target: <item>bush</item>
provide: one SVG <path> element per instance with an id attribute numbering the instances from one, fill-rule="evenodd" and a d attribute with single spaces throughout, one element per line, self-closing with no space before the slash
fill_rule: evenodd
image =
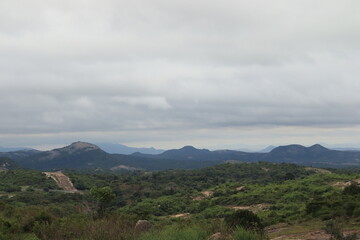
<path id="1" fill-rule="evenodd" d="M 355 195 L 360 194 L 360 186 L 358 184 L 352 183 L 352 184 L 344 188 L 343 193 L 346 194 L 351 195 Z"/>
<path id="2" fill-rule="evenodd" d="M 227 207 L 221 206 L 215 206 L 213 207 L 207 208 L 203 211 L 200 213 L 206 218 L 220 218 L 225 217 L 235 212 Z"/>
<path id="3" fill-rule="evenodd" d="M 330 240 L 356 240 L 357 238 L 357 234 L 353 234 L 346 236 L 343 234 L 340 226 L 338 222 L 331 220 L 326 225 L 324 229 L 326 233 L 330 234 L 331 236 Z"/>
<path id="4" fill-rule="evenodd" d="M 250 232 L 240 227 L 238 227 L 234 230 L 233 235 L 233 239 L 236 240 L 259 240 L 263 239 L 262 237 L 255 233 Z"/>
<path id="5" fill-rule="evenodd" d="M 259 233 L 263 233 L 264 231 L 264 226 L 258 216 L 252 212 L 247 210 L 239 210 L 225 218 L 225 222 L 230 228 L 234 228 L 241 227 L 245 229 L 246 230 L 254 231 Z"/>
<path id="6" fill-rule="evenodd" d="M 50 224 L 39 224 L 36 232 L 37 236 L 43 240 L 72 240 L 76 239 L 80 240 L 102 240 L 106 239 L 127 240 L 132 240 L 135 233 L 135 221 L 132 216 L 119 214 L 113 214 L 100 219 L 92 219 L 84 215 L 74 215 L 56 220 Z"/>
<path id="7" fill-rule="evenodd" d="M 9 184 L 7 185 L 2 186 L 2 190 L 6 192 L 17 192 L 21 191 L 21 187 L 19 186 L 17 186 Z"/>
<path id="8" fill-rule="evenodd" d="M 204 230 L 201 228 L 197 226 L 189 226 L 181 228 L 182 227 L 176 226 L 171 226 L 159 232 L 157 231 L 143 234 L 143 235 L 138 238 L 138 240 L 206 240 L 208 237 L 208 233 Z"/>
<path id="9" fill-rule="evenodd" d="M 0 232 L 3 233 L 8 233 L 10 230 L 12 226 L 12 224 L 8 221 L 0 218 Z M 0 239 L 4 239 L 2 238 L 0 238 Z"/>
<path id="10" fill-rule="evenodd" d="M 49 224 L 53 222 L 54 218 L 53 216 L 46 212 L 40 212 L 40 213 L 29 220 L 27 224 L 26 223 L 24 227 L 24 231 L 25 231 L 29 232 L 33 230 L 34 226 L 38 225 L 39 224 Z"/>

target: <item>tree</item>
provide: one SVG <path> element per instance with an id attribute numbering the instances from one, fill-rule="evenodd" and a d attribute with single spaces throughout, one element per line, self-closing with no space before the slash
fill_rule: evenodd
<path id="1" fill-rule="evenodd" d="M 101 188 L 93 187 L 90 191 L 90 195 L 96 200 L 98 207 L 97 212 L 99 217 L 103 217 L 105 212 L 106 208 L 109 204 L 115 197 L 115 195 L 110 188 L 111 187 L 105 187 Z"/>

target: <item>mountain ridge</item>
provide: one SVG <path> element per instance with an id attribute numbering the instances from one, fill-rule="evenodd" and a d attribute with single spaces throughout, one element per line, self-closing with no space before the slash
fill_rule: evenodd
<path id="1" fill-rule="evenodd" d="M 151 171 L 180 168 L 187 169 L 201 168 L 219 164 L 225 162 L 260 162 L 287 163 L 292 163 L 301 165 L 323 167 L 342 167 L 351 166 L 360 167 L 360 152 L 342 151 L 332 150 L 317 144 L 307 147 L 297 144 L 286 145 L 277 147 L 267 153 L 252 153 L 233 150 L 219 150 L 211 151 L 207 149 L 198 149 L 192 146 L 185 146 L 179 149 L 174 149 L 168 150 L 162 153 L 153 155 L 149 154 L 135 153 L 130 155 L 120 154 L 109 154 L 96 145 L 90 143 L 80 142 L 75 142 L 67 146 L 49 151 L 37 152 L 13 159 L 23 166 L 34 169 L 43 170 L 77 169 L 108 170 L 131 170 L 142 169 Z"/>
<path id="2" fill-rule="evenodd" d="M 235 160 L 247 162 L 253 162 L 257 161 L 293 163 L 303 165 L 311 165 L 327 167 L 352 166 L 351 165 L 360 167 L 360 152 L 331 150 L 319 144 L 315 144 L 311 146 L 307 147 L 297 144 L 291 144 L 289 145 L 279 146 L 274 148 L 269 152 L 245 152 L 233 150 L 220 150 L 210 151 L 206 149 L 200 149 L 185 147 L 187 148 L 175 149 L 166 151 L 162 154 L 150 156 L 137 153 L 136 156 L 140 157 L 163 158 L 165 155 L 167 158 L 180 160 L 184 158 L 201 161 L 206 159 L 211 160 L 225 161 L 230 160 Z M 184 149 L 192 149 L 184 154 Z"/>
<path id="3" fill-rule="evenodd" d="M 24 147 L 4 147 L 0 146 L 0 152 L 11 152 L 25 150 L 34 150 L 36 149 Z"/>

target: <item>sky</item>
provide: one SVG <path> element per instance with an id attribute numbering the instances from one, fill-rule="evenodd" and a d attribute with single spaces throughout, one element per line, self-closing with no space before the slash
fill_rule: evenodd
<path id="1" fill-rule="evenodd" d="M 356 0 L 250 0 L 205 0 L 140 0 L 134 1 L 112 0 L 1 0 L 0 8 L 0 146 L 9 147 L 19 146 L 32 147 L 43 150 L 66 145 L 76 141 L 121 143 L 131 146 L 168 149 L 191 145 L 201 148 L 218 149 L 260 148 L 273 145 L 326 143 L 330 145 L 360 147 L 360 1 Z"/>

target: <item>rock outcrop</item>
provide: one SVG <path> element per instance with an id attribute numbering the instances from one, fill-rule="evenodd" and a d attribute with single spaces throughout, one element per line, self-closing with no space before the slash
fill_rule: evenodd
<path id="1" fill-rule="evenodd" d="M 145 220 L 138 220 L 135 226 L 135 229 L 138 231 L 143 232 L 147 231 L 151 229 L 152 225 L 149 221 Z"/>

